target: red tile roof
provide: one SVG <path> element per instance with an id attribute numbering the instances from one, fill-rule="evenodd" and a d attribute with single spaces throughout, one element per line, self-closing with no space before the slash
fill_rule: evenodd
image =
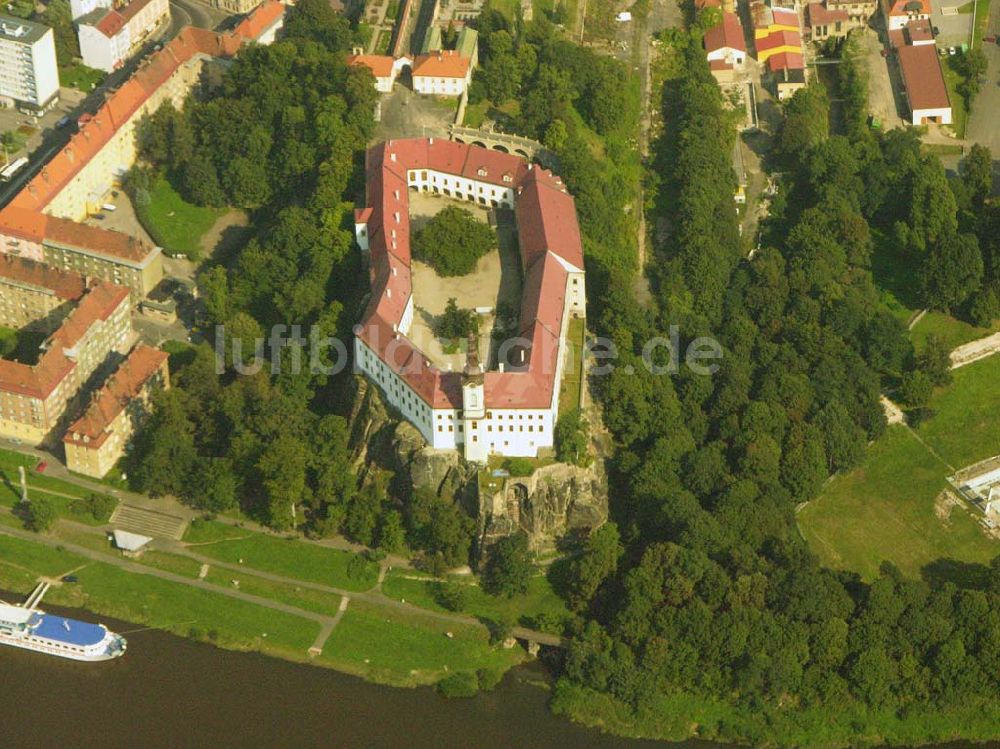
<path id="1" fill-rule="evenodd" d="M 394 64 L 394 58 L 386 55 L 350 55 L 347 58 L 347 64 L 368 67 L 376 78 L 387 78 L 391 77 Z"/>
<path id="2" fill-rule="evenodd" d="M 91 449 L 98 449 L 107 439 L 111 433 L 109 428 L 130 402 L 140 395 L 148 382 L 156 373 L 162 370 L 168 358 L 165 352 L 139 343 L 130 353 L 126 359 L 112 375 L 90 403 L 85 413 L 70 426 L 63 438 L 64 442 Z"/>
<path id="3" fill-rule="evenodd" d="M 464 79 L 469 72 L 470 60 L 461 56 L 456 50 L 444 50 L 433 53 L 417 55 L 412 68 L 413 77 L 458 78 Z"/>
<path id="4" fill-rule="evenodd" d="M 12 255 L 0 254 L 0 276 L 4 281 L 51 291 L 55 296 L 68 301 L 75 301 L 81 298 L 87 289 L 84 277 L 78 274 L 61 270 L 48 265 Z"/>
<path id="5" fill-rule="evenodd" d="M 369 150 L 367 158 L 367 208 L 355 212 L 356 221 L 367 224 L 371 257 L 372 298 L 356 334 L 432 408 L 461 408 L 461 374 L 437 369 L 417 347 L 397 330 L 411 295 L 407 170 L 422 169 L 462 176 L 514 190 L 518 229 L 525 279 L 521 312 L 521 335 L 533 341 L 518 371 L 485 373 L 487 407 L 549 408 L 557 385 L 555 378 L 567 280 L 570 269 L 583 271 L 583 249 L 573 200 L 557 177 L 512 155 L 446 140 L 432 139 L 411 139 L 385 142 Z"/>
<path id="6" fill-rule="evenodd" d="M 711 52 L 721 49 L 730 48 L 746 52 L 743 30 L 738 18 L 734 13 L 724 11 L 722 20 L 719 24 L 706 31 L 704 37 L 704 46 L 707 52 Z"/>
<path id="7" fill-rule="evenodd" d="M 767 63 L 769 68 L 772 73 L 783 69 L 796 70 L 804 70 L 805 66 L 802 54 L 791 52 L 783 52 L 774 55 L 768 58 Z"/>
<path id="8" fill-rule="evenodd" d="M 801 49 L 802 45 L 800 33 L 783 30 L 772 33 L 761 39 L 755 40 L 756 47 L 759 52 L 782 47 L 783 46 L 793 47 Z"/>
<path id="9" fill-rule="evenodd" d="M 905 45 L 897 50 L 907 96 L 911 110 L 937 109 L 951 107 L 937 52 L 934 45 Z"/>

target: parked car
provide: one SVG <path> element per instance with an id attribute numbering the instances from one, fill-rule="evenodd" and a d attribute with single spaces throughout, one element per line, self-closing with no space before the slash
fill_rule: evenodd
<path id="1" fill-rule="evenodd" d="M 952 56 L 956 55 L 957 51 L 956 47 L 953 46 L 948 48 L 948 56 Z"/>
<path id="2" fill-rule="evenodd" d="M 998 38 L 994 35 L 989 35 L 991 36 L 986 36 L 984 37 L 984 41 L 990 43 L 996 43 Z"/>
<path id="3" fill-rule="evenodd" d="M 61 582 L 68 583 L 78 583 L 78 578 L 74 575 L 66 575 L 61 578 Z"/>
<path id="4" fill-rule="evenodd" d="M 939 27 L 933 25 L 932 29 L 932 33 L 935 37 L 940 35 L 940 31 Z"/>
<path id="5" fill-rule="evenodd" d="M 46 461 L 42 461 L 37 464 L 36 469 L 35 467 L 36 472 L 43 473 L 46 471 L 48 466 Z"/>

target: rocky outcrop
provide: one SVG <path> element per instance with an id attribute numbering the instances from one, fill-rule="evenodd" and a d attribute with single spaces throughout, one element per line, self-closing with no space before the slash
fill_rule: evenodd
<path id="1" fill-rule="evenodd" d="M 608 516 L 607 480 L 598 462 L 592 467 L 584 468 L 563 464 L 552 464 L 538 469 L 529 477 L 500 477 L 481 483 L 479 496 L 480 548 L 486 549 L 501 538 L 523 530 L 528 536 L 530 545 L 536 552 L 552 548 L 557 540 L 567 535 L 598 527 L 606 521 Z"/>
<path id="2" fill-rule="evenodd" d="M 530 545 L 536 552 L 553 548 L 557 540 L 567 535 L 597 527 L 608 519 L 607 481 L 598 459 L 589 469 L 558 463 L 543 466 L 527 477 L 489 476 L 487 470 L 466 462 L 458 451 L 430 449 L 415 427 L 390 412 L 377 389 L 362 378 L 355 378 L 356 392 L 350 420 L 353 464 L 362 485 L 373 480 L 380 470 L 393 473 L 392 492 L 400 501 L 407 501 L 414 490 L 428 489 L 444 500 L 458 502 L 478 521 L 480 550 L 486 550 L 500 538 L 522 531 L 528 535 Z"/>

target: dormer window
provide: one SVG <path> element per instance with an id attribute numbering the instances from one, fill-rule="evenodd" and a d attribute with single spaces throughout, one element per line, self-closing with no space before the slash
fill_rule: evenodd
<path id="1" fill-rule="evenodd" d="M 484 167 L 480 167 L 478 170 L 478 176 L 483 177 L 487 176 L 488 172 L 487 171 Z"/>
<path id="2" fill-rule="evenodd" d="M 506 183 L 510 183 L 514 180 L 510 174 L 504 174 L 503 177 L 503 181 Z"/>

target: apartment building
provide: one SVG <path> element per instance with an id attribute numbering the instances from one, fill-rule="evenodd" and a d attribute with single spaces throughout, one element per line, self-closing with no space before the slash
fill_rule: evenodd
<path id="1" fill-rule="evenodd" d="M 0 255 L 0 325 L 16 329 L 27 328 L 51 333 L 74 305 L 87 291 L 84 277 L 74 273 L 66 273 L 42 264 L 16 257 Z"/>
<path id="2" fill-rule="evenodd" d="M 0 103 L 16 106 L 38 112 L 44 111 L 54 105 L 58 99 L 59 83 L 53 32 L 51 28 L 38 23 L 0 14 Z"/>
<path id="3" fill-rule="evenodd" d="M 114 353 L 125 347 L 132 334 L 128 288 L 97 282 L 90 286 L 54 332 L 42 345 L 42 353 L 34 365 L 0 358 L 0 436 L 22 440 L 29 445 L 47 444 L 62 427 L 67 412 L 88 380 Z"/>
<path id="4" fill-rule="evenodd" d="M 101 479 L 123 455 L 126 447 L 148 414 L 151 395 L 155 390 L 169 388 L 168 356 L 165 352 L 140 344 L 135 347 L 124 361 L 92 399 L 83 415 L 71 424 L 63 437 L 67 466 L 70 470 Z"/>

